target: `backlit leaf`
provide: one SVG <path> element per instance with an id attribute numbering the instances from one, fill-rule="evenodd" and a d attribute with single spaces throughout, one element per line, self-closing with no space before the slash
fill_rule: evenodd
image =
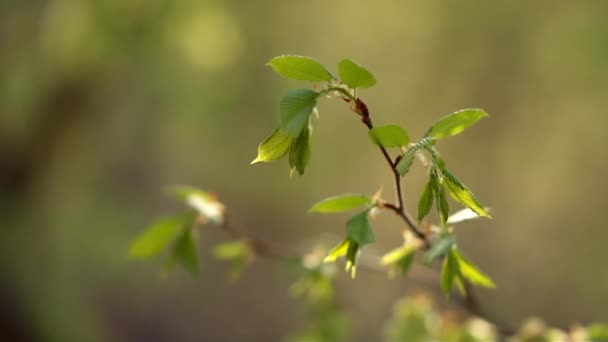
<path id="1" fill-rule="evenodd" d="M 280 101 L 280 110 L 281 126 L 292 138 L 296 138 L 300 133 L 308 124 L 310 115 L 315 107 L 319 93 L 309 89 L 293 89 Z"/>
<path id="2" fill-rule="evenodd" d="M 386 125 L 372 128 L 368 132 L 369 136 L 373 143 L 385 147 L 394 147 L 407 146 L 409 142 L 409 136 L 404 129 L 397 125 Z"/>
<path id="3" fill-rule="evenodd" d="M 250 163 L 253 164 L 259 162 L 269 162 L 280 159 L 287 154 L 290 149 L 291 144 L 293 139 L 286 131 L 278 127 L 274 132 L 259 145 L 258 150 L 258 156 Z"/>
<path id="4" fill-rule="evenodd" d="M 340 79 L 343 82 L 351 88 L 367 88 L 371 87 L 377 83 L 373 75 L 368 70 L 356 63 L 349 59 L 345 59 L 340 62 L 338 66 Z"/>
<path id="5" fill-rule="evenodd" d="M 465 129 L 476 123 L 480 119 L 489 115 L 486 112 L 480 109 L 463 109 L 442 118 L 432 125 L 431 127 L 423 137 L 430 137 L 438 139 L 459 134 Z"/>
<path id="6" fill-rule="evenodd" d="M 372 199 L 368 196 L 360 194 L 344 194 L 342 195 L 335 196 L 324 199 L 312 206 L 309 212 L 327 213 L 331 213 L 347 211 L 360 206 L 369 204 Z"/>
<path id="7" fill-rule="evenodd" d="M 284 55 L 275 57 L 268 62 L 267 65 L 271 66 L 278 74 L 286 78 L 296 80 L 303 80 L 315 82 L 324 81 L 331 81 L 333 78 L 329 72 L 317 61 L 309 57 L 293 55 Z"/>
<path id="8" fill-rule="evenodd" d="M 495 284 L 487 275 L 482 272 L 467 259 L 455 249 L 451 253 L 458 263 L 460 272 L 462 276 L 472 284 L 490 288 L 495 288 Z"/>
<path id="9" fill-rule="evenodd" d="M 402 176 L 408 173 L 411 166 L 415 158 L 417 152 L 418 152 L 426 146 L 432 145 L 436 140 L 433 138 L 425 138 L 410 147 L 396 166 L 396 168 L 400 175 Z"/>
<path id="10" fill-rule="evenodd" d="M 445 183 L 449 191 L 452 198 L 456 201 L 465 206 L 469 208 L 477 214 L 484 217 L 491 218 L 491 216 L 488 212 L 483 205 L 480 204 L 468 187 L 463 184 L 452 174 L 448 170 L 444 170 L 443 174 Z"/>

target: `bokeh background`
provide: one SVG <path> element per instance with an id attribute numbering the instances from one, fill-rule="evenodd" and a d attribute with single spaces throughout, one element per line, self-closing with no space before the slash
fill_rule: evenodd
<path id="1" fill-rule="evenodd" d="M 278 124 L 278 98 L 297 83 L 281 79 L 264 65 L 272 56 L 289 53 L 313 56 L 334 71 L 338 60 L 349 56 L 374 72 L 379 84 L 361 93 L 377 123 L 398 123 L 417 138 L 439 117 L 465 107 L 483 107 L 492 116 L 461 135 L 439 145 L 449 166 L 493 211 L 495 219 L 471 222 L 459 228 L 459 242 L 477 264 L 493 276 L 499 288 L 480 293 L 484 306 L 516 325 L 528 316 L 539 316 L 558 326 L 608 319 L 608 277 L 605 222 L 608 156 L 605 152 L 608 98 L 608 1 L 464 1 L 314 1 L 2 0 L 0 12 L 0 325 L 7 341 L 276 341 L 303 326 L 303 306 L 287 294 L 293 277 L 277 262 L 257 260 L 236 283 L 225 280 L 226 267 L 211 259 L 209 250 L 224 236 L 212 229 L 202 235 L 202 273 L 197 279 L 177 270 L 165 282 L 157 277 L 160 262 L 137 263 L 126 259 L 128 244 L 151 220 L 177 208 L 161 191 L 166 184 L 189 183 L 213 191 L 229 208 L 232 221 L 251 234 L 302 248 L 335 243 L 343 233 L 346 216 L 305 215 L 309 206 L 320 198 L 345 192 L 373 193 L 382 185 L 390 197 L 391 177 L 379 153 L 369 142 L 363 127 L 340 102 L 322 101 L 313 141 L 313 159 L 305 177 L 289 179 L 287 162 L 250 166 L 258 144 Z M 384 275 L 359 272 L 356 281 L 340 276 L 339 299 L 353 316 L 355 341 L 377 341 L 394 303 L 412 287 L 406 280 L 387 280 Z M 400 243 L 401 222 L 388 216 L 375 220 L 378 242 L 368 251 L 379 254 Z M 405 183 L 406 200 L 412 207 L 422 187 L 423 171 L 418 167 Z"/>

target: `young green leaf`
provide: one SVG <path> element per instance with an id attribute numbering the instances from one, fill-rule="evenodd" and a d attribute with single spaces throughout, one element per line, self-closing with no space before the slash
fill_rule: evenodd
<path id="1" fill-rule="evenodd" d="M 457 262 L 459 267 L 460 272 L 463 278 L 467 279 L 471 284 L 477 285 L 489 288 L 495 288 L 494 282 L 486 275 L 482 272 L 475 266 L 456 249 L 455 249 L 451 251 L 451 253 Z"/>
<path id="2" fill-rule="evenodd" d="M 356 275 L 356 268 L 358 256 L 360 248 L 360 244 L 354 241 L 353 241 L 349 244 L 348 249 L 346 255 L 346 264 L 345 269 L 347 272 L 351 272 L 351 277 L 354 279 Z"/>
<path id="3" fill-rule="evenodd" d="M 346 255 L 349 247 L 349 245 L 353 242 L 349 239 L 347 238 L 344 240 L 329 251 L 327 256 L 325 257 L 324 262 L 335 262 L 338 258 Z"/>
<path id="4" fill-rule="evenodd" d="M 446 223 L 449 216 L 449 204 L 445 190 L 443 186 L 439 185 L 436 192 L 435 191 L 437 207 L 442 227 L 444 227 Z"/>
<path id="5" fill-rule="evenodd" d="M 258 156 L 250 163 L 252 164 L 260 162 L 269 162 L 280 159 L 287 154 L 290 149 L 292 142 L 293 138 L 284 130 L 280 128 L 276 128 L 274 132 L 259 145 L 258 150 Z"/>
<path id="6" fill-rule="evenodd" d="M 340 79 L 347 85 L 351 88 L 367 88 L 371 87 L 377 83 L 373 75 L 368 70 L 356 63 L 349 59 L 344 59 L 339 63 L 338 67 Z"/>
<path id="7" fill-rule="evenodd" d="M 478 201 L 468 187 L 463 184 L 452 174 L 451 174 L 447 169 L 443 171 L 444 179 L 446 186 L 449 191 L 451 196 L 454 200 L 467 207 L 477 214 L 484 217 L 491 218 L 491 216 L 487 210 Z"/>
<path id="8" fill-rule="evenodd" d="M 309 212 L 327 213 L 344 212 L 363 205 L 369 205 L 372 199 L 368 196 L 360 194 L 345 194 L 327 198 L 313 205 L 309 210 Z"/>
<path id="9" fill-rule="evenodd" d="M 175 243 L 173 250 L 173 257 L 188 271 L 193 274 L 198 274 L 199 270 L 199 264 L 197 248 L 197 240 L 196 236 L 198 231 L 191 226 L 185 228 L 184 230 Z"/>
<path id="10" fill-rule="evenodd" d="M 432 145 L 435 142 L 435 138 L 429 137 L 421 140 L 409 148 L 396 166 L 396 168 L 400 175 L 403 176 L 408 173 L 411 166 L 415 158 L 417 152 L 424 148 L 424 147 Z"/>
<path id="11" fill-rule="evenodd" d="M 230 270 L 230 275 L 232 279 L 236 279 L 250 259 L 252 255 L 248 245 L 244 240 L 236 240 L 223 243 L 216 246 L 213 251 L 216 258 L 222 260 L 231 261 Z"/>
<path id="12" fill-rule="evenodd" d="M 465 129 L 471 126 L 484 117 L 489 116 L 486 112 L 480 109 L 464 109 L 446 116 L 435 122 L 423 137 L 430 137 L 438 139 L 459 134 Z"/>
<path id="13" fill-rule="evenodd" d="M 416 250 L 412 246 L 404 245 L 385 254 L 381 259 L 381 263 L 386 266 L 391 266 L 392 268 L 391 272 L 393 273 L 400 272 L 403 276 L 408 272 L 414 260 Z"/>
<path id="14" fill-rule="evenodd" d="M 454 256 L 451 250 L 446 256 L 443 263 L 441 274 L 441 288 L 445 295 L 449 295 L 453 286 L 454 282 L 460 275 L 459 266 L 457 261 Z"/>
<path id="15" fill-rule="evenodd" d="M 409 142 L 409 136 L 404 129 L 397 125 L 386 125 L 372 128 L 368 132 L 370 138 L 374 144 L 385 147 L 394 147 L 407 146 Z"/>
<path id="16" fill-rule="evenodd" d="M 446 233 L 439 238 L 425 255 L 424 260 L 427 265 L 430 265 L 437 258 L 441 256 L 445 255 L 452 249 L 455 244 L 455 239 L 454 235 L 450 233 Z"/>
<path id="17" fill-rule="evenodd" d="M 293 138 L 297 138 L 300 133 L 308 124 L 310 115 L 315 107 L 319 93 L 309 89 L 295 89 L 288 92 L 288 94 L 280 101 L 280 107 L 281 127 Z"/>
<path id="18" fill-rule="evenodd" d="M 311 153 L 310 131 L 308 127 L 305 127 L 300 134 L 296 140 L 292 144 L 289 158 L 290 168 L 297 170 L 300 175 L 303 175 L 306 167 L 310 161 Z"/>
<path id="19" fill-rule="evenodd" d="M 177 236 L 189 217 L 183 214 L 175 216 L 164 218 L 151 225 L 141 234 L 133 242 L 130 247 L 128 254 L 130 258 L 141 259 L 147 259 L 155 256 L 161 253 Z"/>
<path id="20" fill-rule="evenodd" d="M 293 55 L 284 55 L 275 57 L 268 62 L 267 65 L 271 66 L 278 74 L 286 78 L 296 80 L 302 80 L 316 82 L 325 81 L 329 82 L 333 79 L 332 75 L 317 61 L 309 57 Z"/>
<path id="21" fill-rule="evenodd" d="M 431 177 L 427 183 L 420 197 L 418 204 L 418 219 L 420 223 L 429 212 L 432 207 L 435 195 L 434 192 L 434 188 L 437 186 L 433 184 L 433 178 Z"/>
<path id="22" fill-rule="evenodd" d="M 370 243 L 374 242 L 375 238 L 372 229 L 371 225 L 368 218 L 369 210 L 365 210 L 350 218 L 347 223 L 347 234 L 350 239 L 362 246 Z"/>

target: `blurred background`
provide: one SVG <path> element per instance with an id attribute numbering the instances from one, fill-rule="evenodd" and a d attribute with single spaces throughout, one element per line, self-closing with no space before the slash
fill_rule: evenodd
<path id="1" fill-rule="evenodd" d="M 164 281 L 157 278 L 160 263 L 127 261 L 128 244 L 148 223 L 178 207 L 160 191 L 166 184 L 187 183 L 215 192 L 230 210 L 232 222 L 253 235 L 306 249 L 320 242 L 330 247 L 342 237 L 347 215 L 323 216 L 305 214 L 310 205 L 323 197 L 346 192 L 374 193 L 381 185 L 390 199 L 392 176 L 358 120 L 339 101 L 322 101 L 313 139 L 313 158 L 305 176 L 289 178 L 287 161 L 249 166 L 259 144 L 277 125 L 279 97 L 299 83 L 281 79 L 264 63 L 279 54 L 301 54 L 316 58 L 333 71 L 338 61 L 348 56 L 374 72 L 379 84 L 361 92 L 377 124 L 400 123 L 417 139 L 437 118 L 463 107 L 482 107 L 492 116 L 461 135 L 438 145 L 452 171 L 493 209 L 494 221 L 480 220 L 459 226 L 459 243 L 472 259 L 492 276 L 499 288 L 479 293 L 485 307 L 517 325 L 528 316 L 539 316 L 558 326 L 608 319 L 608 277 L 605 222 L 608 156 L 604 151 L 608 82 L 608 1 L 554 2 L 542 1 L 514 2 L 376 1 L 368 4 L 342 1 L 49 0 L 2 0 L 0 8 L 0 325 L 7 341 L 277 341 L 303 325 L 303 307 L 287 293 L 294 278 L 277 262 L 257 260 L 236 283 L 225 279 L 226 267 L 210 258 L 210 248 L 225 237 L 211 228 L 202 234 L 202 274 L 196 279 L 179 270 Z M 395 301 L 414 287 L 405 280 L 360 271 L 355 282 L 342 274 L 338 282 L 338 298 L 353 315 L 355 341 L 377 341 Z M 373 223 L 379 241 L 366 251 L 379 254 L 400 244 L 401 221 L 386 214 Z M 413 208 L 423 185 L 424 172 L 419 166 L 405 182 L 406 202 Z"/>

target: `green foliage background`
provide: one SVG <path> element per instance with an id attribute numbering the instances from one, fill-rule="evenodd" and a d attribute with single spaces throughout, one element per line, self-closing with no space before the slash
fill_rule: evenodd
<path id="1" fill-rule="evenodd" d="M 158 195 L 161 184 L 191 183 L 216 192 L 229 207 L 232 221 L 250 233 L 308 249 L 321 240 L 329 248 L 344 231 L 344 217 L 306 215 L 306 210 L 320 198 L 346 192 L 374 193 L 379 183 L 390 189 L 391 176 L 360 124 L 339 104 L 325 103 L 314 141 L 313 158 L 304 178 L 288 179 L 284 163 L 248 166 L 259 142 L 278 124 L 278 99 L 297 84 L 277 78 L 264 64 L 274 55 L 289 53 L 313 56 L 327 66 L 349 56 L 374 72 L 376 87 L 361 92 L 378 125 L 394 123 L 404 126 L 415 140 L 435 121 L 457 108 L 480 107 L 493 115 L 452 144 L 440 145 L 450 169 L 492 208 L 493 221 L 472 221 L 457 232 L 464 251 L 497 282 L 497 290 L 482 293 L 483 304 L 515 323 L 535 314 L 558 326 L 607 319 L 608 281 L 605 245 L 608 234 L 604 223 L 607 155 L 604 151 L 608 73 L 608 2 L 459 2 L 427 1 L 356 3 L 348 1 L 122 1 L 70 0 L 24 1 L 7 0 L 0 3 L 0 291 L 2 325 L 44 341 L 199 341 L 273 341 L 300 327 L 305 310 L 288 296 L 291 277 L 279 264 L 260 260 L 235 283 L 224 280 L 225 266 L 206 257 L 201 260 L 201 275 L 194 280 L 178 271 L 166 283 L 155 278 L 159 265 L 128 263 L 125 252 L 130 241 L 157 213 L 174 209 L 172 202 Z M 387 281 L 383 275 L 360 273 L 354 282 L 345 275 L 339 279 L 337 297 L 354 316 L 356 341 L 376 341 L 397 299 L 416 287 L 404 280 Z M 401 222 L 387 215 L 374 222 L 377 244 L 387 251 L 400 243 L 394 239 Z M 406 201 L 412 213 L 425 183 L 423 171 L 414 165 L 405 184 Z M 222 233 L 209 230 L 200 244 L 209 257 Z"/>

